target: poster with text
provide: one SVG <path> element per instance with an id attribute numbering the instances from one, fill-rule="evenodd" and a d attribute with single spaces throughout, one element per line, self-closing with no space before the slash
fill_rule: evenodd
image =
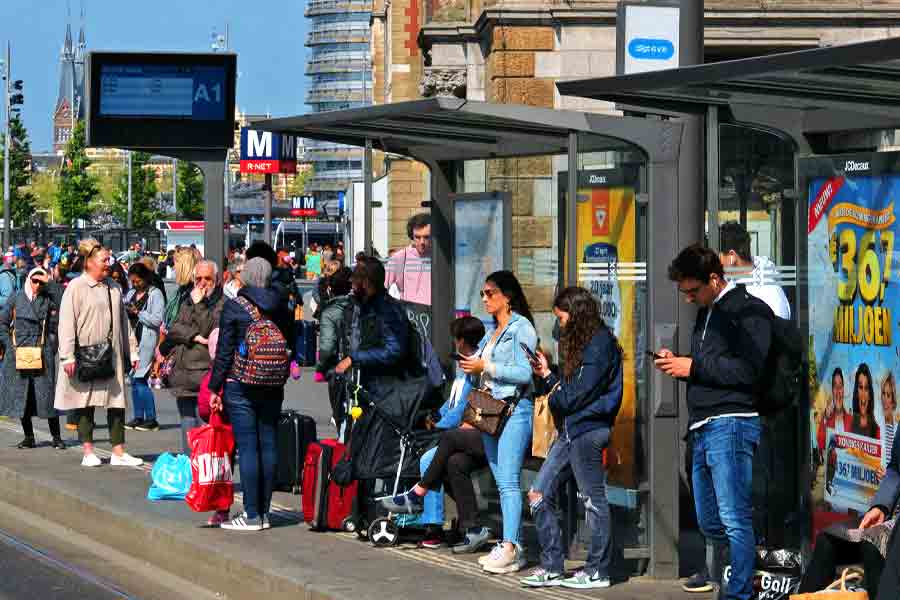
<path id="1" fill-rule="evenodd" d="M 608 454 L 610 481 L 615 484 L 630 488 L 636 487 L 638 474 L 635 463 L 635 426 L 638 371 L 643 353 L 637 352 L 640 320 L 636 316 L 635 306 L 638 282 L 633 270 L 636 259 L 636 208 L 634 188 L 622 186 L 579 188 L 577 205 L 578 215 L 577 246 L 579 250 L 578 261 L 585 267 L 591 269 L 592 276 L 579 278 L 598 300 L 602 316 L 609 327 L 613 329 L 624 351 L 624 387 L 622 405 L 615 424 Z"/>
<path id="2" fill-rule="evenodd" d="M 876 155 L 811 159 L 800 167 L 808 175 L 808 238 L 810 354 L 811 362 L 811 444 L 816 530 L 848 513 L 864 513 L 869 509 L 879 484 L 881 468 L 887 464 L 895 426 L 897 353 L 894 337 L 900 300 L 896 274 L 900 265 L 895 258 L 896 213 L 900 189 L 900 174 L 879 168 L 885 162 Z"/>

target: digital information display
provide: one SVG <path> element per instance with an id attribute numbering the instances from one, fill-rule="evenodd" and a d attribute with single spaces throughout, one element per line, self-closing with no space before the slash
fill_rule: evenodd
<path id="1" fill-rule="evenodd" d="M 101 67 L 100 82 L 99 115 L 105 117 L 144 117 L 175 118 L 206 120 L 222 120 L 225 115 L 225 71 L 224 67 L 193 65 L 188 66 L 140 64 L 118 65 L 105 64 Z"/>

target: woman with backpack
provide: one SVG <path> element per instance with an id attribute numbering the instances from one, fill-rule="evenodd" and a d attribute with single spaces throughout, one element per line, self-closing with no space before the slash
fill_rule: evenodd
<path id="1" fill-rule="evenodd" d="M 218 345 L 208 386 L 211 410 L 225 410 L 233 426 L 244 499 L 244 512 L 220 526 L 224 529 L 238 531 L 258 531 L 269 528 L 269 514 L 278 457 L 277 448 L 277 424 L 281 411 L 284 385 L 287 379 L 289 356 L 286 338 L 271 319 L 280 302 L 279 293 L 271 288 L 272 266 L 267 260 L 257 257 L 247 261 L 243 273 L 243 284 L 236 298 L 225 301 L 220 321 Z M 222 396 L 217 393 L 224 388 Z"/>
<path id="2" fill-rule="evenodd" d="M 604 449 L 608 446 L 613 425 L 622 402 L 623 384 L 622 349 L 613 333 L 602 320 L 597 302 L 590 292 L 580 287 L 570 287 L 563 290 L 554 301 L 553 311 L 561 323 L 559 348 L 562 365 L 559 376 L 550 370 L 546 357 L 540 352 L 532 362 L 534 373 L 540 377 L 549 395 L 549 406 L 554 415 L 559 434 L 531 487 L 528 497 L 541 547 L 541 565 L 520 582 L 525 586 L 534 587 L 561 586 L 578 589 L 604 588 L 610 586 L 611 530 L 610 514 L 606 491 L 606 473 L 602 458 Z M 558 494 L 560 485 L 570 474 L 574 475 L 584 501 L 586 520 L 591 533 L 591 544 L 585 566 L 571 577 L 564 577 L 564 556 L 559 518 Z"/>

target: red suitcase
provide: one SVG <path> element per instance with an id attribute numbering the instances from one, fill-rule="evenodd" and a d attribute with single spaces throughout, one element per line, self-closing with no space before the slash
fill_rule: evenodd
<path id="1" fill-rule="evenodd" d="M 357 492 L 357 481 L 346 487 L 339 486 L 331 481 L 332 468 L 342 459 L 347 447 L 335 439 L 327 439 L 310 443 L 306 451 L 302 481 L 302 510 L 304 518 L 312 530 L 344 530 L 344 521 L 351 515 L 353 502 Z"/>

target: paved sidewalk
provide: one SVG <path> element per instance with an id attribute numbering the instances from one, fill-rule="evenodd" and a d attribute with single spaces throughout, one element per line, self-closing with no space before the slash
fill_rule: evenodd
<path id="1" fill-rule="evenodd" d="M 297 513 L 298 497 L 276 493 L 272 530 L 255 533 L 227 532 L 202 526 L 207 516 L 194 513 L 182 502 L 147 502 L 150 464 L 137 468 L 112 468 L 108 464 L 91 470 L 80 467 L 80 450 L 76 445 L 60 453 L 46 445 L 27 452 L 13 447 L 21 438 L 19 423 L 0 419 L 0 500 L 64 525 L 95 540 L 148 563 L 148 569 L 161 569 L 230 598 L 252 598 L 265 591 L 267 597 L 372 600 L 411 598 L 514 598 L 524 594 L 556 599 L 601 598 L 608 600 L 706 600 L 710 594 L 685 594 L 675 582 L 658 582 L 641 577 L 602 591 L 580 592 L 558 588 L 546 590 L 525 590 L 519 587 L 518 576 L 495 576 L 482 573 L 474 556 L 462 558 L 445 551 L 418 550 L 412 544 L 379 550 L 349 534 L 310 532 Z M 129 451 L 150 461 L 163 451 L 177 450 L 181 439 L 165 393 L 157 393 L 164 430 L 154 433 L 127 432 Z M 334 432 L 328 424 L 324 386 L 312 385 L 310 377 L 303 384 L 291 384 L 287 405 L 317 417 L 321 438 Z M 34 420 L 40 439 L 49 440 L 45 422 Z M 108 447 L 103 428 L 97 433 L 98 448 Z"/>

